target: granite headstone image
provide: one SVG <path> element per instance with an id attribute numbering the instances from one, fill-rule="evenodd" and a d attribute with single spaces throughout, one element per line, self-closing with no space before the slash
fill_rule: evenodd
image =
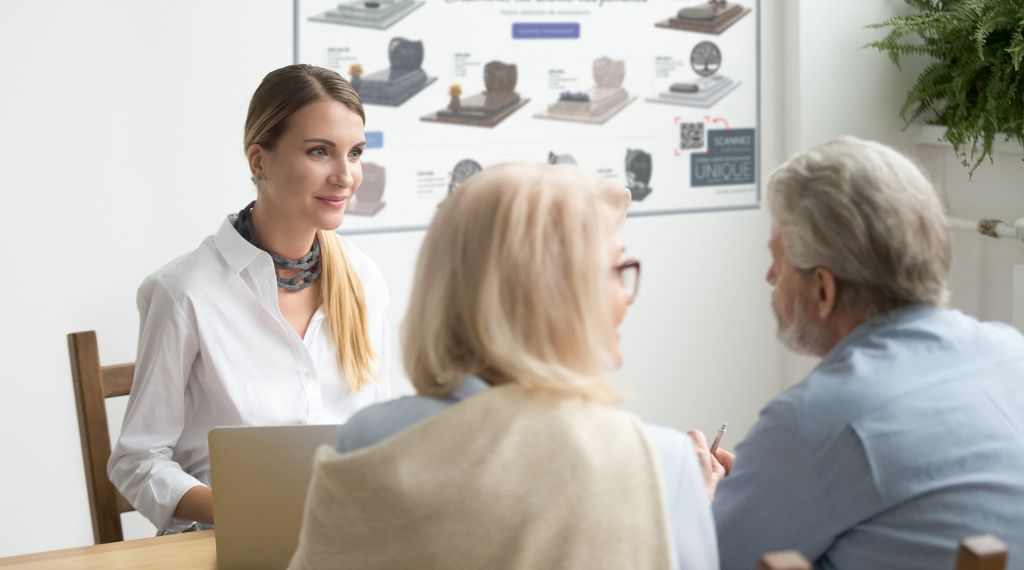
<path id="1" fill-rule="evenodd" d="M 724 0 L 711 0 L 698 5 L 680 9 L 674 16 L 656 23 L 657 27 L 719 35 L 728 29 L 747 14 L 751 12 L 751 8 L 735 3 Z"/>
<path id="2" fill-rule="evenodd" d="M 309 18 L 309 21 L 378 29 L 386 29 L 425 4 L 424 0 L 352 0 L 338 4 L 335 8 Z"/>
<path id="3" fill-rule="evenodd" d="M 595 124 L 603 124 L 635 100 L 622 85 L 625 77 L 625 63 L 620 60 L 614 60 L 607 57 L 601 57 L 592 63 L 592 72 L 595 86 L 584 92 L 576 92 L 568 91 L 561 93 L 558 101 L 547 106 L 547 111 L 534 116 L 540 118 L 581 122 Z"/>
<path id="4" fill-rule="evenodd" d="M 429 77 L 421 67 L 424 56 L 424 46 L 422 41 L 414 41 L 398 37 L 389 41 L 388 52 L 390 67 L 366 76 L 353 75 L 351 82 L 356 89 L 363 103 L 390 106 L 399 106 L 434 82 L 437 77 Z"/>
<path id="5" fill-rule="evenodd" d="M 492 60 L 484 66 L 484 81 L 486 89 L 481 93 L 467 97 L 454 94 L 448 106 L 436 112 L 421 118 L 422 121 L 448 123 L 473 126 L 490 127 L 496 126 L 516 111 L 528 103 L 529 99 L 521 97 L 515 90 L 518 77 L 517 65 Z"/>

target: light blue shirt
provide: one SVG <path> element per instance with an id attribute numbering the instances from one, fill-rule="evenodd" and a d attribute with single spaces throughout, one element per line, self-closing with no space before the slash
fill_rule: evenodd
<path id="1" fill-rule="evenodd" d="M 656 455 L 664 488 L 664 503 L 669 525 L 669 531 L 673 546 L 673 567 L 680 570 L 718 570 L 718 555 L 710 507 L 703 485 L 703 481 L 691 442 L 685 434 L 673 429 L 647 425 L 644 431 Z M 470 377 L 448 398 L 409 396 L 373 405 L 360 411 L 339 429 L 337 449 L 343 453 L 374 444 L 465 399 L 488 389 L 489 385 L 479 378 Z"/>
<path id="2" fill-rule="evenodd" d="M 714 507 L 723 570 L 755 568 L 760 553 L 796 548 L 819 569 L 953 569 L 957 544 L 968 536 L 990 532 L 1009 544 L 1009 569 L 1024 569 L 1024 336 L 1008 325 L 980 322 L 957 311 L 918 306 L 870 319 L 845 337 L 802 382 L 781 393 L 762 410 L 758 421 L 737 448 L 734 471 L 719 484 Z"/>

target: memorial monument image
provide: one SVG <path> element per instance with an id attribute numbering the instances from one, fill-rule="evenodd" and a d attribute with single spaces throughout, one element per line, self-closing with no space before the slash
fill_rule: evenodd
<path id="1" fill-rule="evenodd" d="M 386 29 L 425 4 L 423 0 L 352 0 L 337 5 L 335 9 L 310 17 L 309 21 L 378 29 Z"/>
<path id="2" fill-rule="evenodd" d="M 622 85 L 625 75 L 625 63 L 620 60 L 613 60 L 607 57 L 601 57 L 593 62 L 592 71 L 595 86 L 585 92 L 574 92 L 568 91 L 561 93 L 558 101 L 549 105 L 546 112 L 536 114 L 535 117 L 540 118 L 600 124 L 604 123 L 635 100 Z"/>
<path id="3" fill-rule="evenodd" d="M 422 121 L 447 123 L 485 127 L 494 127 L 516 111 L 528 103 L 530 99 L 522 98 L 515 90 L 517 79 L 517 68 L 515 64 L 508 64 L 492 60 L 484 66 L 484 81 L 486 89 L 482 93 L 467 97 L 461 97 L 461 87 L 455 95 L 450 92 L 451 99 L 447 107 L 421 118 Z"/>
<path id="4" fill-rule="evenodd" d="M 390 67 L 366 76 L 353 75 L 350 81 L 358 93 L 363 103 L 396 107 L 401 105 L 435 81 L 437 77 L 428 77 L 421 67 L 424 56 L 423 41 L 413 41 L 397 37 L 389 41 L 388 52 Z"/>
<path id="5" fill-rule="evenodd" d="M 582 167 L 631 190 L 629 213 L 643 223 L 655 216 L 760 208 L 763 198 L 760 138 L 763 110 L 778 110 L 762 98 L 762 79 L 779 80 L 779 69 L 762 69 L 780 51 L 773 35 L 783 23 L 775 9 L 764 20 L 762 9 L 774 3 L 754 0 L 292 0 L 293 61 L 338 72 L 351 83 L 366 108 L 366 153 L 361 160 L 374 162 L 382 168 L 367 167 L 365 188 L 349 198 L 350 218 L 340 235 L 403 232 L 426 227 L 472 173 L 506 162 L 547 164 L 562 168 Z M 723 133 L 754 131 L 753 142 Z"/>
<path id="6" fill-rule="evenodd" d="M 552 151 L 549 151 L 547 160 L 548 164 L 554 165 L 559 164 L 563 164 L 576 165 L 577 163 L 576 159 L 570 154 L 558 154 Z"/>
<path id="7" fill-rule="evenodd" d="M 470 159 L 463 159 L 458 162 L 453 169 L 448 187 L 448 195 L 452 193 L 467 179 L 474 174 L 484 169 L 477 161 Z"/>
<path id="8" fill-rule="evenodd" d="M 636 149 L 627 149 L 625 164 L 626 187 L 630 190 L 633 201 L 642 201 L 654 190 L 649 186 L 652 172 L 652 158 L 650 154 L 642 150 Z"/>
<path id="9" fill-rule="evenodd" d="M 723 0 L 709 0 L 708 2 L 695 6 L 679 9 L 675 16 L 654 24 L 658 27 L 697 32 L 717 35 L 722 33 L 746 15 L 751 12 L 751 8 Z"/>
<path id="10" fill-rule="evenodd" d="M 722 54 L 717 45 L 709 41 L 702 41 L 692 49 L 690 59 L 692 68 L 698 79 L 685 82 L 676 82 L 671 84 L 666 91 L 645 100 L 649 102 L 661 103 L 700 108 L 710 108 L 739 86 L 740 82 L 717 73 L 722 64 Z"/>
<path id="11" fill-rule="evenodd" d="M 375 216 L 385 205 L 383 200 L 386 178 L 386 171 L 383 166 L 370 162 L 363 162 L 362 166 L 363 180 L 356 193 L 352 202 L 346 210 L 347 214 L 362 216 Z"/>

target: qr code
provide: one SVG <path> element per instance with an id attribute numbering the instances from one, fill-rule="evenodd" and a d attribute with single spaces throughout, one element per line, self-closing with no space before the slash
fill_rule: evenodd
<path id="1" fill-rule="evenodd" d="M 705 124 L 702 122 L 696 122 L 692 123 L 680 123 L 680 150 L 692 150 L 705 148 Z"/>

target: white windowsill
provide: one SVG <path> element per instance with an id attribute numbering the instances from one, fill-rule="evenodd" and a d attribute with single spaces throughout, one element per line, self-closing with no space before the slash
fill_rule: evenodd
<path id="1" fill-rule="evenodd" d="M 948 147 L 946 148 L 952 148 L 950 143 L 945 138 L 945 127 L 940 125 L 913 125 L 909 130 L 912 134 L 914 141 L 919 144 Z M 1019 142 L 1013 139 L 1006 141 L 1004 136 L 997 135 L 993 143 L 993 153 L 1002 154 L 1024 154 L 1024 149 Z"/>

